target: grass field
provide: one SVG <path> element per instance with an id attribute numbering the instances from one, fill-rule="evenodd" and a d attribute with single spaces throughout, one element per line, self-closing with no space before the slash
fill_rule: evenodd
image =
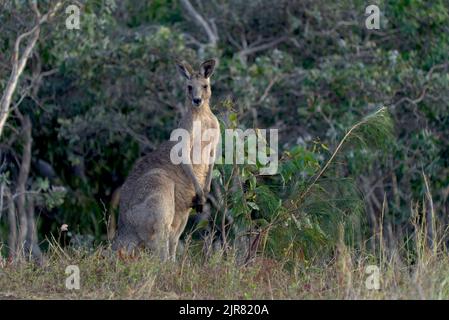
<path id="1" fill-rule="evenodd" d="M 187 252 L 179 256 L 176 263 L 162 263 L 144 252 L 129 260 L 119 259 L 106 248 L 98 248 L 92 252 L 71 249 L 63 250 L 57 246 L 52 246 L 46 255 L 42 267 L 29 262 L 10 264 L 3 260 L 0 272 L 0 299 L 7 299 L 447 299 L 449 295 L 449 262 L 447 254 L 423 248 L 414 258 L 407 262 L 392 250 L 390 255 L 382 255 L 380 258 L 339 245 L 333 256 L 325 261 L 319 258 L 308 261 L 291 261 L 281 262 L 266 258 L 259 257 L 244 265 L 239 265 L 233 255 L 229 253 L 226 258 L 218 252 L 206 261 Z M 66 267 L 70 265 L 77 265 L 80 271 L 80 289 L 66 289 Z M 372 288 L 375 283 L 376 270 L 373 266 L 378 266 L 379 289 Z"/>

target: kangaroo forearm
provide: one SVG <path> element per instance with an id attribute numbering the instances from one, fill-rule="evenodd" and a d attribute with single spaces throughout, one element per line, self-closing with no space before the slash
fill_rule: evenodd
<path id="1" fill-rule="evenodd" d="M 201 190 L 201 186 L 196 177 L 194 173 L 193 168 L 191 164 L 182 164 L 182 167 L 184 171 L 192 183 L 194 187 L 196 192 L 198 192 Z"/>
<path id="2" fill-rule="evenodd" d="M 204 189 L 208 192 L 210 192 L 212 179 L 213 173 L 213 164 L 210 164 L 209 166 L 207 175 L 206 180 L 206 189 Z"/>

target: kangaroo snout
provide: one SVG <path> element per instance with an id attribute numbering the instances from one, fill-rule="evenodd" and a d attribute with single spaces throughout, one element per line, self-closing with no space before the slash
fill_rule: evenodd
<path id="1" fill-rule="evenodd" d="M 193 104 L 193 105 L 198 106 L 200 106 L 202 102 L 202 99 L 200 98 L 195 98 L 192 100 Z"/>

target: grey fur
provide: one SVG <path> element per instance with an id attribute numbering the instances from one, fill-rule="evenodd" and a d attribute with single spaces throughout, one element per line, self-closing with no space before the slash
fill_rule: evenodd
<path id="1" fill-rule="evenodd" d="M 177 142 L 166 141 L 157 150 L 138 160 L 125 182 L 120 191 L 120 206 L 117 233 L 112 246 L 113 250 L 125 250 L 128 254 L 138 247 L 145 247 L 157 254 L 162 260 L 175 259 L 179 239 L 185 228 L 194 197 L 203 204 L 205 200 L 205 195 L 210 191 L 210 182 L 213 168 L 213 164 L 190 164 L 174 165 L 170 159 L 170 150 Z M 191 67 L 184 63 L 178 63 L 177 67 L 180 73 L 187 81 L 186 100 L 187 111 L 178 125 L 190 132 L 190 146 L 193 140 L 192 134 L 194 121 L 201 121 L 202 134 L 206 129 L 215 129 L 219 134 L 219 124 L 217 119 L 208 107 L 211 94 L 209 78 L 213 71 L 215 64 L 209 60 L 205 62 L 208 68 L 207 77 L 204 77 L 204 62 L 198 73 L 193 73 Z M 192 105 L 193 95 L 201 97 L 202 104 L 198 106 Z M 211 145 L 211 155 L 215 157 L 216 144 Z M 202 143 L 202 149 L 210 143 Z"/>

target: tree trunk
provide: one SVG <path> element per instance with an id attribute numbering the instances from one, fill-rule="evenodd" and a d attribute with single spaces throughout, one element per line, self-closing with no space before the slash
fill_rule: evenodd
<path id="1" fill-rule="evenodd" d="M 34 260 L 40 263 L 42 262 L 42 253 L 39 247 L 38 242 L 38 237 L 36 225 L 33 196 L 31 195 L 27 197 L 27 215 L 28 223 L 26 241 L 26 253 Z"/>
<path id="2" fill-rule="evenodd" d="M 25 243 L 28 232 L 28 217 L 26 207 L 26 185 L 28 178 L 30 169 L 32 145 L 31 122 L 28 115 L 24 115 L 21 119 L 22 125 L 24 146 L 23 147 L 22 157 L 20 169 L 16 187 L 17 203 L 16 203 L 19 220 L 19 231 L 17 241 L 17 253 L 21 254 L 25 247 Z"/>
<path id="3" fill-rule="evenodd" d="M 5 192 L 7 200 L 8 212 L 9 235 L 8 236 L 8 256 L 11 261 L 14 257 L 16 253 L 17 230 L 16 214 L 14 201 L 10 191 L 7 187 Z"/>
<path id="4" fill-rule="evenodd" d="M 0 101 L 0 136 L 2 135 L 3 129 L 10 111 L 11 100 L 17 86 L 20 77 L 25 67 L 29 57 L 39 37 L 40 32 L 40 28 L 38 23 L 30 32 L 20 35 L 16 41 L 13 56 L 13 66 L 11 74 L 5 90 L 3 95 Z M 28 36 L 28 34 L 32 36 L 27 45 L 21 57 L 19 58 L 20 43 L 22 39 Z"/>
<path id="5" fill-rule="evenodd" d="M 10 112 L 10 107 L 12 98 L 18 84 L 20 77 L 24 70 L 27 62 L 39 38 L 41 24 L 46 22 L 55 15 L 56 11 L 62 6 L 62 1 L 58 1 L 47 13 L 41 16 L 37 5 L 37 1 L 32 1 L 31 6 L 36 15 L 37 20 L 35 26 L 29 31 L 20 35 L 16 40 L 12 56 L 12 69 L 10 77 L 6 85 L 5 90 L 0 100 L 0 138 L 1 136 L 8 116 Z M 30 38 L 21 55 L 20 54 L 20 46 L 22 41 L 30 36 Z"/>

